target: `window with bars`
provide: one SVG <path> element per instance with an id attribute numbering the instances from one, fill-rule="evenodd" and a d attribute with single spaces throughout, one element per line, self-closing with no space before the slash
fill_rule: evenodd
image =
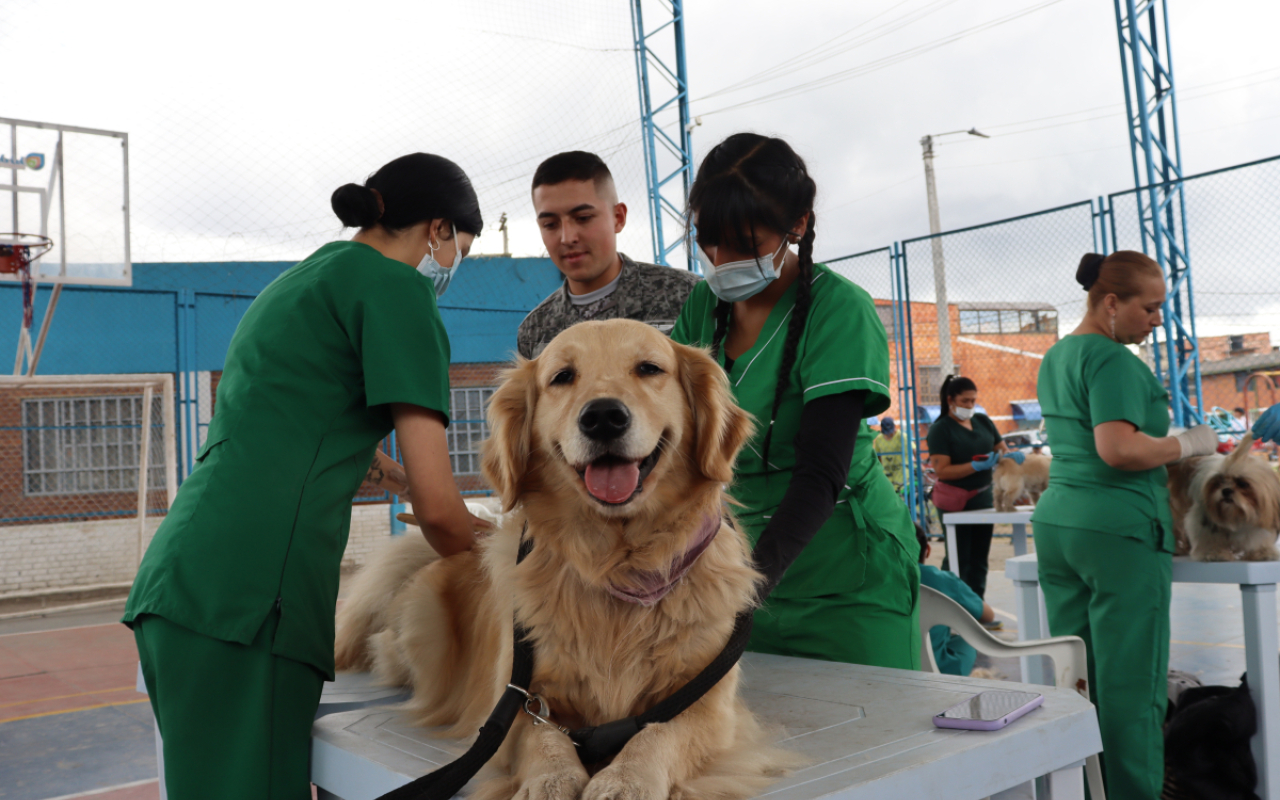
<path id="1" fill-rule="evenodd" d="M 23 472 L 23 492 L 29 496 L 67 495 L 137 491 L 141 435 L 143 398 L 139 395 L 22 400 Z M 148 486 L 165 486 L 162 406 L 163 398 L 158 395 L 153 398 L 149 457 Z"/>
<path id="2" fill-rule="evenodd" d="M 892 305 L 876 305 L 877 314 L 883 326 L 890 341 L 893 341 L 895 335 L 894 330 L 894 313 Z"/>
<path id="3" fill-rule="evenodd" d="M 485 412 L 489 401 L 497 387 L 470 387 L 450 389 L 450 425 L 446 431 L 448 446 L 453 473 L 457 475 L 479 475 L 481 471 L 481 443 L 488 435 Z"/>
<path id="4" fill-rule="evenodd" d="M 984 333 L 988 334 L 1039 333 L 1057 333 L 1057 312 L 1052 310 L 990 310 L 962 309 L 959 313 L 960 331 L 963 334 Z"/>

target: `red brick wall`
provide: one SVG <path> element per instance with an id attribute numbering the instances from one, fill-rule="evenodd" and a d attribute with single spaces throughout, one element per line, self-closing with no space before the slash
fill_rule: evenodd
<path id="1" fill-rule="evenodd" d="M 1243 348 L 1236 350 L 1230 349 L 1230 336 L 1200 337 L 1197 341 L 1199 346 L 1201 362 L 1216 361 L 1237 355 L 1264 353 L 1271 351 L 1270 333 L 1266 332 L 1242 334 Z"/>
<path id="2" fill-rule="evenodd" d="M 1032 356 L 1006 352 L 959 340 L 959 310 L 953 304 L 949 309 L 953 361 L 960 366 L 961 374 L 972 379 L 978 387 L 978 401 L 991 417 L 1012 416 L 1011 402 L 1035 399 L 1037 378 L 1041 360 Z M 925 396 L 919 366 L 938 365 L 940 359 L 938 341 L 937 308 L 935 304 L 914 302 L 910 306 L 916 371 L 917 401 L 919 405 L 938 405 L 939 399 L 933 392 Z M 1034 354 L 1044 354 L 1058 339 L 1054 333 L 1023 333 L 1019 334 L 964 334 L 962 338 Z M 892 405 L 888 413 L 896 419 L 902 419 L 898 398 L 898 358 L 896 344 L 890 339 Z M 1018 425 L 1014 420 L 995 420 L 1001 433 L 1017 430 Z M 889 306 L 890 300 L 876 300 L 877 306 Z M 921 425 L 921 436 L 928 430 Z"/>
<path id="3" fill-rule="evenodd" d="M 122 516 L 116 512 L 126 511 L 136 515 L 137 495 L 136 490 L 68 495 L 25 496 L 23 492 L 23 458 L 22 403 L 23 399 L 46 399 L 62 397 L 93 397 L 141 395 L 137 388 L 69 388 L 32 387 L 28 388 L 0 388 L 0 518 L 36 521 L 62 521 L 73 515 L 78 519 L 116 519 Z M 148 503 L 149 507 L 161 508 L 167 506 L 163 489 L 158 492 L 152 491 Z M 1 524 L 29 524 L 29 522 L 10 522 Z"/>

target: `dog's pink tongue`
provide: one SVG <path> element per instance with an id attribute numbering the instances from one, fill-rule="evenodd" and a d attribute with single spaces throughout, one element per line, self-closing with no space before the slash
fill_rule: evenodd
<path id="1" fill-rule="evenodd" d="M 635 492 L 639 479 L 639 470 L 637 462 L 626 462 L 611 461 L 603 463 L 595 462 L 586 467 L 584 478 L 587 489 L 597 499 L 610 503 L 620 503 L 626 501 Z"/>

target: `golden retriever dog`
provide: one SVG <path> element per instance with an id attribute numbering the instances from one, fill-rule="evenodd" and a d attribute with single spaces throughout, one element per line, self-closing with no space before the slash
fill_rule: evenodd
<path id="1" fill-rule="evenodd" d="M 1230 456 L 1214 455 L 1188 459 L 1168 465 L 1170 502 L 1179 554 L 1189 554 L 1194 561 L 1254 560 L 1280 560 L 1276 545 L 1277 536 L 1280 531 L 1280 479 L 1268 464 L 1249 456 L 1252 434 L 1247 433 Z"/>
<path id="2" fill-rule="evenodd" d="M 471 551 L 441 560 L 419 536 L 406 535 L 376 556 L 357 578 L 339 614 L 336 652 L 339 670 L 373 669 L 385 681 L 414 688 L 408 711 L 423 726 L 447 726 L 442 735 L 461 737 L 474 735 L 503 693 L 512 668 L 513 616 L 529 633 L 536 665 L 530 691 L 544 698 L 556 723 L 574 730 L 642 713 L 690 681 L 724 649 L 738 613 L 753 607 L 758 580 L 746 536 L 724 521 L 724 486 L 731 480 L 734 458 L 753 430 L 750 417 L 734 404 L 724 371 L 702 350 L 676 344 L 647 324 L 626 320 L 579 323 L 557 336 L 535 360 L 519 360 L 490 401 L 483 473 L 501 497 L 506 522 Z M 797 761 L 775 747 L 739 696 L 737 666 L 698 701 L 671 721 L 645 727 L 608 763 L 582 764 L 568 736 L 521 713 L 489 768 L 476 797 L 486 800 L 663 800 L 667 798 L 738 798 L 757 793 Z M 516 564 L 521 538 L 533 542 L 527 558 Z"/>
<path id="3" fill-rule="evenodd" d="M 993 490 L 995 510 L 1005 512 L 1014 511 L 1018 501 L 1024 498 L 1029 499 L 1032 506 L 1036 504 L 1048 485 L 1051 457 L 1042 454 L 1028 453 L 1024 459 L 1024 463 L 1020 465 L 1013 459 L 1001 459 L 995 467 L 993 479 Z"/>

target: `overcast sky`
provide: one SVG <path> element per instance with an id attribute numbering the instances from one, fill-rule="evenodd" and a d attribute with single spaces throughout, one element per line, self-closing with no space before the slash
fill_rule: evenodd
<path id="1" fill-rule="evenodd" d="M 499 213 L 509 214 L 511 250 L 518 255 L 542 254 L 528 199 L 528 180 L 540 158 L 566 148 L 593 149 L 607 156 L 632 215 L 621 246 L 634 257 L 651 258 L 627 0 L 328 3 L 293 4 L 231 1 L 214 4 L 8 0 L 0 6 L 0 48 L 10 66 L 0 115 L 130 132 L 134 261 L 297 259 L 342 233 L 327 204 L 331 191 L 407 151 L 428 150 L 454 158 L 470 173 L 480 193 L 487 224 L 475 252 L 500 253 Z M 687 0 L 687 45 L 696 156 L 730 133 L 751 130 L 785 137 L 806 158 L 819 186 L 817 253 L 825 259 L 928 233 L 920 137 L 975 126 L 993 137 L 946 136 L 937 147 L 938 191 L 944 230 L 967 226 L 1124 190 L 1133 186 L 1113 4 L 1107 0 Z M 1170 0 L 1184 170 L 1192 174 L 1280 153 L 1280 57 L 1273 43 L 1280 6 L 1258 0 L 1230 4 Z M 1247 283 L 1275 270 L 1256 261 L 1211 280 Z M 1280 311 L 1263 299 L 1248 321 Z M 1280 189 L 1271 185 L 1272 221 Z M 1247 200 L 1222 191 L 1223 203 Z"/>

